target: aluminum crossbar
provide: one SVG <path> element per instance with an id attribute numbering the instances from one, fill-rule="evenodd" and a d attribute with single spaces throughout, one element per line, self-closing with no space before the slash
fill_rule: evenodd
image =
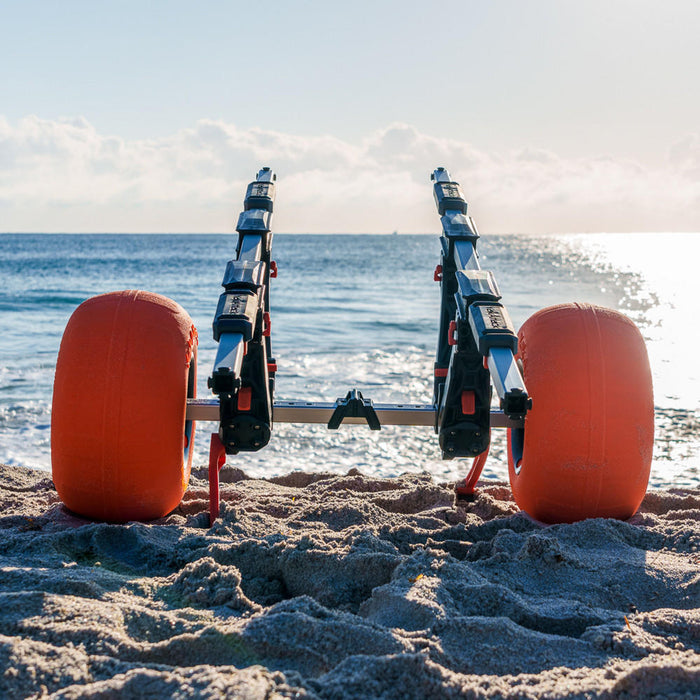
<path id="1" fill-rule="evenodd" d="M 273 418 L 276 423 L 303 423 L 328 424 L 337 406 L 334 402 L 280 401 L 274 401 Z M 401 404 L 387 404 L 375 403 L 373 406 L 381 425 L 412 425 L 433 427 L 435 423 L 435 408 L 431 405 Z M 188 399 L 186 415 L 188 420 L 203 421 L 219 421 L 219 401 L 215 399 Z M 524 421 L 510 419 L 502 411 L 492 410 L 490 416 L 490 426 L 494 428 L 523 428 Z M 348 424 L 366 424 L 366 418 L 348 416 L 342 422 Z"/>

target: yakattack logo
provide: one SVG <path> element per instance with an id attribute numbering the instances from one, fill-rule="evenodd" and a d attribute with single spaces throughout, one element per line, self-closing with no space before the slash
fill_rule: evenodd
<path id="1" fill-rule="evenodd" d="M 226 302 L 223 311 L 224 315 L 239 316 L 246 315 L 249 300 L 251 299 L 251 295 L 234 295 L 230 294 L 226 296 Z"/>
<path id="2" fill-rule="evenodd" d="M 454 198 L 461 199 L 459 187 L 455 184 L 451 183 L 444 183 L 442 186 L 443 196 L 447 198 Z"/>
<path id="3" fill-rule="evenodd" d="M 501 307 L 495 306 L 479 306 L 486 330 L 509 330 L 509 325 L 503 314 Z"/>
<path id="4" fill-rule="evenodd" d="M 257 183 L 253 184 L 250 192 L 251 196 L 264 197 L 269 196 L 270 183 L 262 182 L 264 183 Z"/>

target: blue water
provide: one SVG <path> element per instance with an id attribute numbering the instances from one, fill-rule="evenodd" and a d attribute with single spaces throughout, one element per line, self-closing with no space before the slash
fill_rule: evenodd
<path id="1" fill-rule="evenodd" d="M 272 253 L 281 271 L 272 288 L 273 350 L 279 366 L 276 399 L 333 399 L 356 387 L 378 402 L 430 402 L 440 294 L 431 277 L 439 256 L 438 236 L 275 235 Z M 50 409 L 54 368 L 62 331 L 72 311 L 87 297 L 114 289 L 143 288 L 169 296 L 186 308 L 200 331 L 198 395 L 204 396 L 216 348 L 210 331 L 226 261 L 234 255 L 236 235 L 102 235 L 0 234 L 0 462 L 50 469 Z M 700 375 L 695 358 L 700 341 L 696 320 L 700 281 L 694 268 L 700 252 L 700 234 L 600 234 L 557 236 L 487 236 L 479 242 L 482 268 L 493 269 L 516 327 L 540 307 L 564 301 L 587 301 L 622 310 L 635 320 L 647 340 L 655 383 L 657 434 L 651 483 L 656 486 L 700 485 Z M 270 475 L 298 469 L 343 472 L 352 467 L 379 475 L 428 470 L 439 479 L 457 479 L 468 469 L 464 461 L 441 461 L 435 436 L 430 429 L 386 427 L 379 432 L 347 426 L 331 433 L 321 426 L 276 426 L 269 446 L 259 453 L 228 458 L 252 475 Z M 503 431 L 494 431 L 493 449 L 484 476 L 507 478 Z M 216 425 L 202 423 L 195 444 L 195 463 L 206 464 L 208 434 Z"/>

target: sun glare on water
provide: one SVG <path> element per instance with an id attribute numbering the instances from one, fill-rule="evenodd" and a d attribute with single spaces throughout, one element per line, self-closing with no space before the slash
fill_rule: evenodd
<path id="1" fill-rule="evenodd" d="M 577 237 L 596 265 L 631 274 L 637 285 L 625 289 L 626 297 L 623 301 L 623 310 L 630 315 L 640 328 L 646 340 L 657 391 L 661 390 L 663 395 L 657 394 L 657 404 L 700 408 L 700 368 L 697 361 L 697 354 L 700 343 L 700 323 L 698 318 L 700 291 L 700 271 L 697 264 L 700 259 L 700 234 L 670 234 L 644 233 L 640 234 L 604 234 Z"/>

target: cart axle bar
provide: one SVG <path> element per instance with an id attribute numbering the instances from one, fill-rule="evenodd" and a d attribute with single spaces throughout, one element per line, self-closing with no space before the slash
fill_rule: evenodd
<path id="1" fill-rule="evenodd" d="M 301 423 L 328 424 L 337 407 L 337 402 L 279 401 L 275 401 L 273 417 L 276 423 Z M 373 407 L 381 425 L 410 425 L 434 427 L 436 412 L 432 405 L 405 404 L 388 404 L 374 403 Z M 186 420 L 203 421 L 219 421 L 219 401 L 215 399 L 187 399 Z M 524 421 L 511 419 L 500 410 L 492 410 L 490 414 L 490 427 L 495 428 L 524 428 Z M 342 422 L 348 424 L 367 424 L 366 417 L 358 417 L 346 416 Z"/>

